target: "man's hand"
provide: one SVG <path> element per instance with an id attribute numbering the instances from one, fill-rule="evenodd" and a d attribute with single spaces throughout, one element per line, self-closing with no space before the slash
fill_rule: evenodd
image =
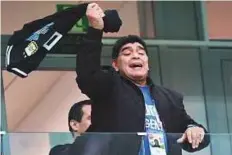
<path id="1" fill-rule="evenodd" d="M 103 18 L 105 15 L 103 11 L 99 6 L 98 4 L 94 3 L 90 3 L 87 8 L 86 15 L 88 19 L 90 26 L 96 29 L 102 30 L 104 27 L 104 23 Z"/>
<path id="2" fill-rule="evenodd" d="M 189 127 L 182 136 L 182 137 L 177 140 L 178 143 L 182 143 L 186 141 L 187 140 L 191 145 L 192 143 L 192 147 L 193 149 L 198 148 L 199 144 L 201 143 L 204 138 L 205 133 L 203 128 L 195 126 L 193 127 Z"/>

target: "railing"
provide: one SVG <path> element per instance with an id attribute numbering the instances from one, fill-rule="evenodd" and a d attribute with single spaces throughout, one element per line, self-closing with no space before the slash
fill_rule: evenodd
<path id="1" fill-rule="evenodd" d="M 1 149 L 2 155 L 48 155 L 50 151 L 50 155 L 137 155 L 141 147 L 141 139 L 145 137 L 146 133 L 90 133 L 79 136 L 75 140 L 70 133 L 9 133 L 1 134 L 2 141 L 1 142 L 2 147 Z M 167 155 L 180 155 L 180 151 L 184 155 L 231 155 L 232 148 L 230 140 L 232 138 L 232 134 L 206 134 L 210 137 L 211 141 L 207 146 L 197 151 L 191 148 L 191 145 L 186 145 L 177 142 L 177 139 L 181 137 L 182 134 L 176 134 L 166 133 L 167 143 L 159 139 L 159 136 L 155 136 L 151 137 L 151 147 L 155 148 L 162 153 L 163 148 L 167 148 Z M 220 141 L 221 145 L 213 148 L 211 144 L 215 141 Z M 207 142 L 203 140 L 202 144 Z M 193 153 L 189 153 L 188 151 L 193 151 Z M 64 145 L 69 144 L 71 145 Z"/>
<path id="2" fill-rule="evenodd" d="M 212 41 L 203 41 L 185 40 L 162 40 L 148 39 L 144 39 L 145 43 L 146 41 L 147 46 L 173 46 L 190 47 L 221 47 L 232 48 L 232 40 L 226 40 L 222 41 L 218 40 Z M 102 41 L 104 45 L 115 45 L 113 44 L 117 41 L 116 37 L 115 39 L 111 38 L 113 39 L 107 38 L 109 39 L 103 39 Z"/>

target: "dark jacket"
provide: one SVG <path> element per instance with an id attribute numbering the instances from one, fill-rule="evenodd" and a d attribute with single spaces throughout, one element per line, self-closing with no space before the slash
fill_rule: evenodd
<path id="1" fill-rule="evenodd" d="M 144 132 L 145 116 L 145 105 L 142 93 L 136 85 L 129 80 L 119 75 L 116 71 L 102 72 L 100 63 L 102 43 L 101 44 L 102 32 L 93 28 L 89 28 L 87 35 L 83 40 L 77 54 L 76 67 L 77 76 L 76 80 L 78 85 L 82 92 L 90 97 L 94 103 L 92 106 L 92 124 L 88 132 L 135 132 Z M 199 126 L 201 126 L 192 119 L 186 112 L 184 108 L 182 95 L 169 89 L 153 84 L 151 80 L 148 77 L 148 81 L 153 99 L 156 101 L 156 107 L 164 127 L 165 133 L 184 133 L 188 125 L 193 124 Z M 187 142 L 181 147 L 186 150 L 192 152 L 206 147 L 209 143 L 209 137 L 205 135 L 205 139 L 198 149 L 193 150 Z M 139 142 L 135 142 L 134 144 L 135 152 L 139 150 L 141 138 Z M 180 148 L 178 153 L 181 154 Z M 168 149 L 172 151 L 172 148 Z"/>
<path id="2" fill-rule="evenodd" d="M 65 144 L 63 145 L 59 145 L 55 146 L 50 150 L 49 155 L 68 155 L 69 147 L 70 149 L 71 144 Z"/>
<path id="3" fill-rule="evenodd" d="M 114 145 L 115 144 L 111 145 L 114 140 L 114 142 L 116 141 L 118 136 L 113 135 L 109 134 L 102 134 L 104 135 L 96 134 L 88 134 L 90 133 L 79 136 L 78 136 L 72 144 L 68 144 L 60 145 L 55 146 L 50 150 L 49 155 L 114 155 L 108 151 L 115 152 L 119 150 L 114 150 Z"/>

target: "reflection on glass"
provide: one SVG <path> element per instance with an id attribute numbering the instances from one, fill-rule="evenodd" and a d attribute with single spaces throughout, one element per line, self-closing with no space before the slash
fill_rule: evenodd
<path id="1" fill-rule="evenodd" d="M 226 1 L 220 2 L 212 2 L 208 1 L 207 3 L 206 1 L 207 18 L 208 16 L 207 21 L 209 37 L 211 39 L 232 39 L 232 20 L 231 16 L 232 12 L 232 2 L 228 1 L 227 3 Z"/>
<path id="2" fill-rule="evenodd" d="M 118 33 L 104 33 L 104 37 L 119 37 L 124 36 L 130 34 L 140 35 L 139 19 L 138 10 L 138 5 L 136 1 L 113 1 L 111 2 L 99 2 L 99 4 L 104 10 L 109 9 L 116 9 L 118 12 L 123 23 Z"/>
<path id="3" fill-rule="evenodd" d="M 8 131 L 13 132 L 33 132 L 68 131 L 67 122 L 67 117 L 68 111 L 72 104 L 77 102 L 87 97 L 81 93 L 75 81 L 76 75 L 75 71 L 35 71 L 31 73 L 28 77 L 23 79 L 12 74 L 6 71 L 3 71 L 3 80 L 5 97 L 6 111 L 7 123 L 8 127 Z"/>
<path id="4" fill-rule="evenodd" d="M 24 23 L 35 20 L 36 19 L 47 16 L 57 11 L 56 6 L 61 4 L 66 5 L 74 5 L 78 4 L 77 1 L 65 1 L 61 2 L 55 1 L 46 1 L 48 2 L 42 1 L 32 2 L 28 1 L 22 2 L 24 1 L 17 2 L 19 1 L 10 2 L 6 1 L 2 3 L 2 34 L 12 34 L 15 30 L 20 29 L 23 25 Z M 123 23 L 119 33 L 106 33 L 105 32 L 104 37 L 117 37 L 126 35 L 131 34 L 135 34 L 139 35 L 140 34 L 139 29 L 138 6 L 136 1 L 98 1 L 99 6 L 104 10 L 109 9 L 115 9 L 118 11 Z M 35 10 L 32 12 L 28 13 L 28 8 L 30 8 L 30 10 Z M 11 23 L 8 22 L 9 19 L 11 19 Z"/>
<path id="5" fill-rule="evenodd" d="M 119 14 L 123 24 L 122 25 L 119 32 L 115 33 L 104 33 L 103 37 L 114 37 L 112 38 L 124 36 L 130 34 L 138 35 L 144 38 L 153 38 L 155 37 L 154 26 L 154 13 L 152 9 L 152 6 L 154 2 L 144 1 L 139 2 L 133 1 L 111 1 L 109 2 L 99 2 L 99 4 L 104 10 L 109 9 L 115 9 L 117 10 Z"/>

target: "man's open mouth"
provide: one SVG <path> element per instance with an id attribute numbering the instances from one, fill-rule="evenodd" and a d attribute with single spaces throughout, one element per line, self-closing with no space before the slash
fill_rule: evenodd
<path id="1" fill-rule="evenodd" d="M 140 63 L 134 63 L 132 64 L 131 64 L 128 66 L 134 69 L 142 68 L 144 66 Z"/>

